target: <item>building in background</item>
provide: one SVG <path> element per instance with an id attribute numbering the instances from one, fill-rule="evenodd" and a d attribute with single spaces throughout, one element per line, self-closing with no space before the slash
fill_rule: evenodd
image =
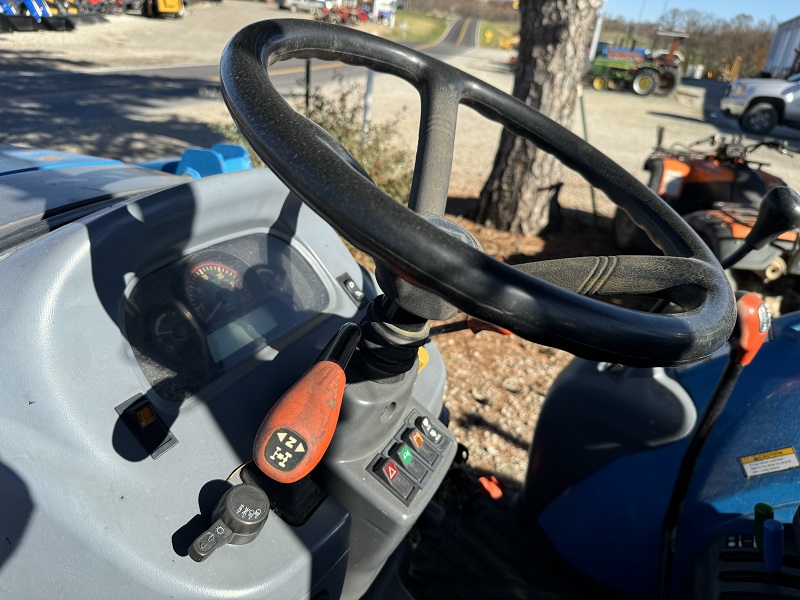
<path id="1" fill-rule="evenodd" d="M 800 15 L 794 18 L 779 24 L 768 54 L 764 70 L 770 73 L 772 77 L 785 78 L 800 71 Z"/>

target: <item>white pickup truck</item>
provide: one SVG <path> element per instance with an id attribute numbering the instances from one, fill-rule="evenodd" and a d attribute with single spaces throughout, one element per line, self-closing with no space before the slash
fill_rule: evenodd
<path id="1" fill-rule="evenodd" d="M 729 87 L 720 104 L 722 112 L 728 116 L 738 118 L 740 126 L 744 131 L 755 134 L 766 135 L 777 125 L 800 128 L 800 72 L 785 79 L 743 79 L 734 81 Z"/>

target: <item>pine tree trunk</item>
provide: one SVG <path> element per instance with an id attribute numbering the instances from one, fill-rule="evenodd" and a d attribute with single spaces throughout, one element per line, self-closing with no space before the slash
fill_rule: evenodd
<path id="1" fill-rule="evenodd" d="M 573 117 L 578 83 L 585 64 L 587 34 L 601 0 L 521 0 L 521 39 L 513 95 L 557 122 L 568 127 Z M 492 171 L 479 197 L 478 221 L 499 229 L 522 233 L 538 233 L 548 222 L 550 190 L 561 181 L 562 166 L 560 161 L 504 129 Z"/>

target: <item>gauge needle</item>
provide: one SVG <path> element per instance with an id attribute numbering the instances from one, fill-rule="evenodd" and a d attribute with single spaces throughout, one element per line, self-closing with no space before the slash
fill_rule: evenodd
<path id="1" fill-rule="evenodd" d="M 213 318 L 215 314 L 223 304 L 224 303 L 223 301 L 219 301 L 212 311 L 210 313 L 208 317 L 208 321 L 209 321 Z"/>

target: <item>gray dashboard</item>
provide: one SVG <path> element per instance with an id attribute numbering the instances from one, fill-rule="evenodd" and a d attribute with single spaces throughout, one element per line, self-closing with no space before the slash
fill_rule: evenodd
<path id="1" fill-rule="evenodd" d="M 225 548 L 201 564 L 187 557 L 187 547 L 207 522 L 220 493 L 239 480 L 239 469 L 251 459 L 254 434 L 271 404 L 300 376 L 343 322 L 359 321 L 365 306 L 346 291 L 346 280 L 372 298 L 379 292 L 371 276 L 357 265 L 335 232 L 296 198 L 267 170 L 253 170 L 180 184 L 119 203 L 5 252 L 0 258 L 0 344 L 4 349 L 0 449 L 0 540 L 0 597 L 156 598 L 243 597 L 303 598 L 322 590 L 334 595 L 361 596 L 429 500 L 444 475 L 442 468 L 430 467 L 410 498 L 401 502 L 369 470 L 414 419 L 440 415 L 445 366 L 432 343 L 427 346 L 430 362 L 388 399 L 381 394 L 381 382 L 362 382 L 347 388 L 340 428 L 317 476 L 325 498 L 305 522 L 295 526 L 272 514 L 258 538 L 246 546 Z M 143 400 L 170 435 L 170 447 L 151 453 L 123 422 L 122 409 Z M 449 432 L 436 465 L 448 465 L 456 451 Z M 360 531 L 363 548 L 350 547 L 351 531 Z"/>

